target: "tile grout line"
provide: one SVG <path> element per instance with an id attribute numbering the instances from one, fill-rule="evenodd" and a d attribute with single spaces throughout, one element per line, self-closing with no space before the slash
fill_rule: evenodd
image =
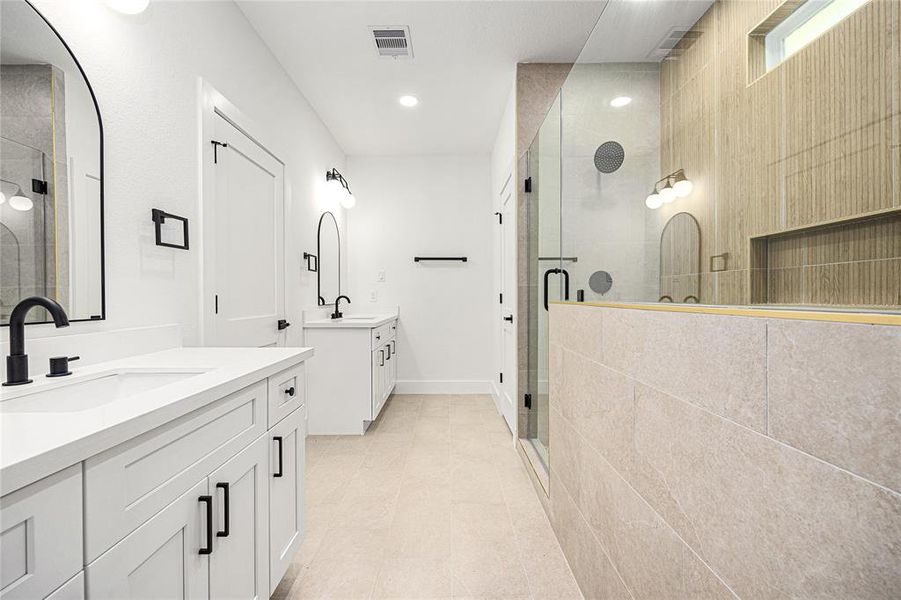
<path id="1" fill-rule="evenodd" d="M 601 363 L 581 353 L 563 346 L 564 351 L 570 352 L 594 364 L 611 371 L 641 385 L 675 400 L 685 405 L 698 410 L 771 441 L 787 449 L 794 451 L 840 471 L 857 479 L 877 487 L 895 496 L 901 497 L 901 490 L 895 490 L 826 460 L 769 435 L 694 403 L 660 389 L 654 385 L 647 383 L 610 366 Z"/>
<path id="2" fill-rule="evenodd" d="M 647 500 L 642 494 L 640 494 L 615 466 L 611 464 L 603 454 L 595 448 L 575 426 L 565 417 L 560 412 L 558 417 L 567 422 L 567 424 L 589 449 L 603 461 L 628 487 L 667 527 L 682 543 L 685 547 L 695 555 L 726 588 L 735 598 L 739 598 L 738 594 L 724 581 L 717 571 L 688 544 L 684 539 L 662 515 Z M 576 509 L 581 511 L 577 505 Z"/>

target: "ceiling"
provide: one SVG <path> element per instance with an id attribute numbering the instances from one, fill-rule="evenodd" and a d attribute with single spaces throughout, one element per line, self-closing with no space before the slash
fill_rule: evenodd
<path id="1" fill-rule="evenodd" d="M 507 0 L 481 1 L 327 1 L 237 0 L 237 4 L 314 108 L 348 155 L 486 154 L 491 151 L 514 79 L 514 69 L 517 62 L 575 62 L 607 1 L 529 1 Z M 600 55 L 615 49 L 616 61 L 630 55 L 641 61 L 672 26 L 695 13 L 698 6 L 711 4 L 706 0 L 610 0 L 617 27 L 630 35 L 622 35 L 615 29 L 605 34 Z M 410 26 L 413 60 L 378 58 L 369 27 L 405 26 Z M 407 94 L 418 96 L 420 105 L 410 110 L 399 106 L 398 97 Z M 667 4 L 665 12 L 654 9 Z"/>

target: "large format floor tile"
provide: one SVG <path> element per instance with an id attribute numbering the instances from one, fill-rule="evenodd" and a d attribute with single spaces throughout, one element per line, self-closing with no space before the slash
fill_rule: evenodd
<path id="1" fill-rule="evenodd" d="M 508 429 L 488 396 L 393 396 L 365 436 L 313 436 L 307 440 L 307 537 L 291 568 L 272 598 L 276 600 L 381 598 L 513 598 L 556 599 L 582 597 L 515 449 Z"/>

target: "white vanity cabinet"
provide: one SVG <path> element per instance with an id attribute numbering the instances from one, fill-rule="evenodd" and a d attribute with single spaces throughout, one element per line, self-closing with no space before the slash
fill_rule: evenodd
<path id="1" fill-rule="evenodd" d="M 316 348 L 316 356 L 309 361 L 307 374 L 312 401 L 308 404 L 309 418 L 309 433 L 313 435 L 344 435 L 365 433 L 369 423 L 377 419 L 396 384 L 398 357 L 397 336 L 398 320 L 396 314 L 381 317 L 340 319 L 333 322 L 326 319 L 305 323 L 305 343 Z"/>
<path id="2" fill-rule="evenodd" d="M 1 555 L 0 596 L 1 600 L 51 598 L 55 600 L 125 600 L 141 598 L 234 599 L 266 599 L 274 591 L 303 540 L 306 415 L 305 365 L 298 363 L 210 402 L 84 459 L 70 467 L 0 498 Z"/>

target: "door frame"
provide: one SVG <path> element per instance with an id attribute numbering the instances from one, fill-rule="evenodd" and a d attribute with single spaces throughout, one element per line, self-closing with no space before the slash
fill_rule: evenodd
<path id="1" fill-rule="evenodd" d="M 497 282 L 496 291 L 503 295 L 503 302 L 496 305 L 496 336 L 498 347 L 496 358 L 499 362 L 497 371 L 504 375 L 504 383 L 496 382 L 493 386 L 495 390 L 494 398 L 497 410 L 503 416 L 511 431 L 514 443 L 518 438 L 518 376 L 521 365 L 519 365 L 518 339 L 519 317 L 517 309 L 518 303 L 518 290 L 515 283 L 518 279 L 517 268 L 518 263 L 517 232 L 518 223 L 516 205 L 517 201 L 516 184 L 516 170 L 512 162 L 505 171 L 507 173 L 500 188 L 496 193 L 494 199 L 497 214 L 503 215 L 505 206 L 504 200 L 505 194 L 509 194 L 509 200 L 513 208 L 513 218 L 502 219 L 497 238 L 497 255 L 498 263 L 496 271 Z M 509 312 L 514 318 L 513 329 L 513 348 L 506 349 L 504 331 L 506 325 L 502 318 Z M 513 390 L 513 402 L 511 419 L 507 420 L 507 415 L 504 408 L 505 398 L 504 389 L 509 385 Z M 514 244 L 512 248 L 506 247 L 506 237 L 505 232 L 508 227 L 513 228 L 512 237 Z M 506 365 L 506 354 L 509 350 L 512 354 L 513 373 L 507 372 Z M 507 273 L 504 261 L 509 262 L 508 252 L 513 254 L 513 273 Z M 506 289 L 505 277 L 512 277 L 514 284 L 511 289 Z"/>
<path id="2" fill-rule="evenodd" d="M 204 260 L 204 256 L 212 256 L 216 246 L 214 216 L 210 207 L 214 204 L 216 189 L 216 175 L 214 167 L 214 150 L 210 140 L 214 139 L 216 115 L 224 119 L 246 136 L 281 165 L 283 172 L 283 188 L 282 192 L 283 214 L 287 215 L 289 196 L 286 163 L 275 153 L 280 151 L 265 131 L 208 82 L 199 77 L 198 82 L 198 120 L 199 124 L 198 157 L 200 165 L 200 195 L 198 213 L 197 235 L 200 240 L 201 253 L 198 259 L 198 292 L 200 296 L 197 338 L 200 346 L 208 346 L 215 329 L 215 277 L 214 263 Z M 282 270 L 284 318 L 288 318 L 287 235 L 286 218 L 282 220 L 283 251 L 284 257 Z M 284 345 L 287 338 L 286 330 L 280 333 L 280 344 Z"/>

